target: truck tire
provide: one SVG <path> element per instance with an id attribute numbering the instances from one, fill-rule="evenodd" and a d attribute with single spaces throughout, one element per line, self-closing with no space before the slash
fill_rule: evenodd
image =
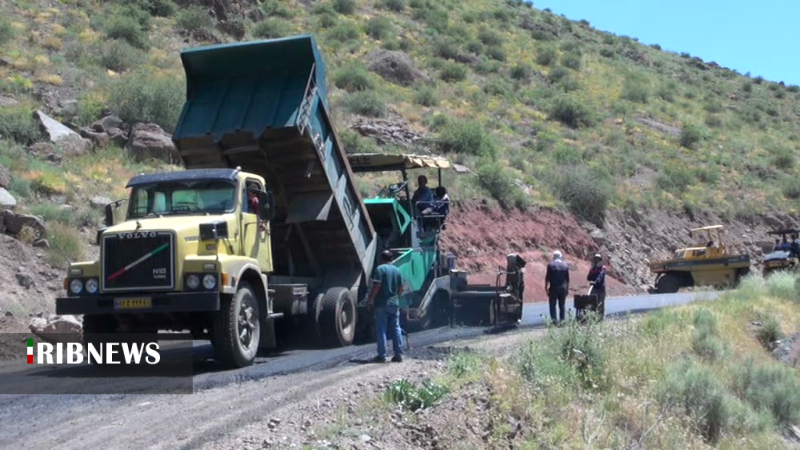
<path id="1" fill-rule="evenodd" d="M 678 275 L 670 273 L 667 273 L 658 278 L 656 285 L 657 291 L 659 293 L 675 293 L 679 290 L 682 285 L 682 281 Z"/>
<path id="2" fill-rule="evenodd" d="M 339 287 L 335 287 L 327 290 L 319 300 L 316 310 L 316 319 L 317 331 L 322 345 L 334 347 L 345 347 L 352 344 L 355 336 L 357 321 L 357 315 L 356 306 L 348 289 Z"/>
<path id="3" fill-rule="evenodd" d="M 215 314 L 213 328 L 213 345 L 216 359 L 223 364 L 235 367 L 244 367 L 252 364 L 257 353 L 260 338 L 261 324 L 259 318 L 259 309 L 258 300 L 248 282 L 241 282 L 235 296 L 221 299 L 220 311 Z"/>

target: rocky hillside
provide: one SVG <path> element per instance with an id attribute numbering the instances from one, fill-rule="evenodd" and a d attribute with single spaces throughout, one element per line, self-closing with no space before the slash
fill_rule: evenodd
<path id="1" fill-rule="evenodd" d="M 178 51 L 189 46 L 313 33 L 323 49 L 335 121 L 348 151 L 444 153 L 461 166 L 444 177 L 453 198 L 469 208 L 479 200 L 496 215 L 504 210 L 547 229 L 548 223 L 535 220 L 542 208 L 572 214 L 540 237 L 526 224 L 514 239 L 478 239 L 477 253 L 498 253 L 518 245 L 537 245 L 540 252 L 564 244 L 576 262 L 597 249 L 606 252 L 620 279 L 638 289 L 650 281 L 643 262 L 684 242 L 685 228 L 708 220 L 730 223 L 736 231 L 729 234 L 733 247 L 756 252 L 766 226 L 795 225 L 800 192 L 798 154 L 800 132 L 800 87 L 754 78 L 686 54 L 670 53 L 628 37 L 597 31 L 587 22 L 574 22 L 519 1 L 483 0 L 25 0 L 0 3 L 0 207 L 21 216 L 37 216 L 47 229 L 9 233 L 46 251 L 43 260 L 57 267 L 90 251 L 103 202 L 124 196 L 122 179 L 176 162 L 168 140 L 183 104 L 184 84 Z M 379 179 L 361 180 L 363 194 L 373 194 Z M 454 248 L 464 254 L 459 238 L 453 237 Z M 472 260 L 474 267 L 486 267 L 489 263 Z"/>

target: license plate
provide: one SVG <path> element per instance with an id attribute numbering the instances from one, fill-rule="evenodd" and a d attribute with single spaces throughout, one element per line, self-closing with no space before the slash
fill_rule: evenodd
<path id="1" fill-rule="evenodd" d="M 115 299 L 115 303 L 114 306 L 116 310 L 123 309 L 148 309 L 152 308 L 152 298 L 126 298 L 124 299 Z"/>

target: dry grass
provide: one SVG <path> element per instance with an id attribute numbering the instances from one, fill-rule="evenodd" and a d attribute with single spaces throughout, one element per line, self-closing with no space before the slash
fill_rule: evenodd
<path id="1" fill-rule="evenodd" d="M 756 278 L 747 280 L 742 288 L 715 301 L 662 310 L 651 315 L 626 318 L 588 327 L 571 326 L 549 330 L 547 338 L 530 341 L 506 360 L 457 356 L 450 361 L 451 376 L 467 373 L 473 374 L 470 382 L 482 382 L 492 391 L 491 406 L 499 417 L 514 417 L 523 422 L 525 444 L 517 440 L 512 443 L 502 434 L 490 437 L 491 446 L 525 448 L 702 448 L 708 447 L 769 449 L 782 447 L 783 424 L 796 418 L 795 409 L 800 410 L 800 372 L 784 367 L 765 351 L 750 324 L 769 311 L 784 329 L 800 330 L 797 278 L 783 275 L 766 282 Z M 721 338 L 728 350 L 715 359 L 702 358 L 693 351 L 693 343 L 698 333 Z M 471 369 L 453 371 L 453 367 Z"/>

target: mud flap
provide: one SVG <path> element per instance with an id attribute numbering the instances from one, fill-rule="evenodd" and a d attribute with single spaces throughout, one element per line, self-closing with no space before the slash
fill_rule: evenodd
<path id="1" fill-rule="evenodd" d="M 282 314 L 274 314 L 269 316 L 264 320 L 260 335 L 259 344 L 259 349 L 272 349 L 277 348 L 276 330 L 275 323 L 275 319 L 282 317 Z"/>

